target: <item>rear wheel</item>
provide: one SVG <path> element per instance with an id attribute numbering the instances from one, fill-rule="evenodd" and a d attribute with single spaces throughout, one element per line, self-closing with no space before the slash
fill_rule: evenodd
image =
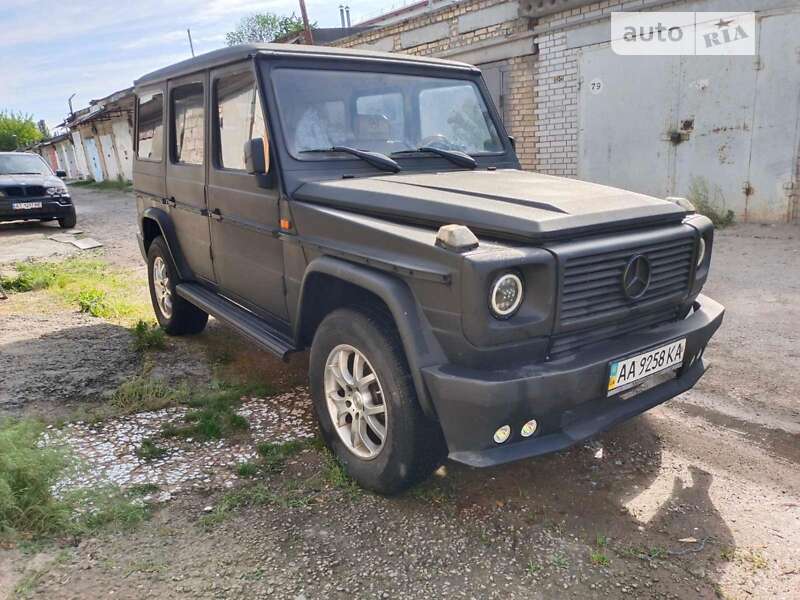
<path id="1" fill-rule="evenodd" d="M 310 374 L 312 395 L 323 438 L 351 477 L 363 487 L 382 494 L 397 493 L 426 478 L 439 466 L 446 455 L 446 446 L 438 424 L 426 417 L 419 405 L 401 342 L 391 319 L 380 311 L 339 309 L 327 316 L 319 326 L 312 345 L 310 359 Z"/>
<path id="2" fill-rule="evenodd" d="M 77 219 L 75 210 L 74 205 L 68 214 L 64 217 L 58 219 L 59 224 L 60 228 L 65 229 L 70 229 L 75 227 Z"/>
<path id="3" fill-rule="evenodd" d="M 182 335 L 199 333 L 205 328 L 209 315 L 176 294 L 176 286 L 178 282 L 177 271 L 174 266 L 165 241 L 162 237 L 157 237 L 151 244 L 148 250 L 148 277 L 151 299 L 156 317 L 162 328 L 171 335 Z"/>

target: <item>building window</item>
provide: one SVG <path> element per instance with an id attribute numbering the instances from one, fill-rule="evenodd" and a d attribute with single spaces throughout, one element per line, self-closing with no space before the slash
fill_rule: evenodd
<path id="1" fill-rule="evenodd" d="M 202 165 L 204 161 L 204 110 L 203 87 L 202 83 L 192 83 L 175 88 L 172 93 L 172 110 L 174 129 L 174 136 L 172 142 L 173 158 L 174 162 L 186 164 Z"/>
<path id="2" fill-rule="evenodd" d="M 157 161 L 161 162 L 163 154 L 163 95 L 159 92 L 139 96 L 138 104 L 138 147 L 137 156 L 141 159 Z"/>
<path id="3" fill-rule="evenodd" d="M 217 120 L 217 153 L 218 163 L 221 168 L 240 170 L 245 170 L 244 145 L 249 139 L 263 138 L 265 148 L 269 148 L 267 132 L 256 82 L 253 73 L 248 71 L 220 78 L 215 83 Z"/>

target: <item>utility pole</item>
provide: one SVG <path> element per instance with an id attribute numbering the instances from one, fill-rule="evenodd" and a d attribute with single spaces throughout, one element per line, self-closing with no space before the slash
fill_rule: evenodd
<path id="1" fill-rule="evenodd" d="M 77 93 L 73 93 L 68 99 L 68 103 L 70 112 L 70 117 L 74 114 L 72 102 L 72 100 Z"/>
<path id="2" fill-rule="evenodd" d="M 192 39 L 190 30 L 191 29 L 187 28 L 188 41 L 189 41 L 192 57 L 195 57 L 195 53 L 194 51 Z"/>
<path id="3" fill-rule="evenodd" d="M 307 12 L 304 0 L 299 0 L 300 4 L 302 18 L 304 26 L 305 36 L 305 43 L 308 45 L 312 45 L 314 44 L 312 32 L 309 24 Z"/>

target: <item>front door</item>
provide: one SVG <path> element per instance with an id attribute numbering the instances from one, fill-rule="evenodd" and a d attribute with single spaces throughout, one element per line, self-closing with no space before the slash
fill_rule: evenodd
<path id="1" fill-rule="evenodd" d="M 243 145 L 250 139 L 262 137 L 268 149 L 269 142 L 258 84 L 250 61 L 213 72 L 211 76 L 212 93 L 210 122 L 212 127 L 208 195 L 214 263 L 220 289 L 227 295 L 255 311 L 281 319 L 288 319 L 285 299 L 282 243 L 275 235 L 279 225 L 279 195 L 277 186 L 267 189 L 260 187 L 256 177 L 245 170 Z"/>
<path id="2" fill-rule="evenodd" d="M 211 250 L 209 223 L 206 199 L 205 178 L 206 151 L 205 146 L 205 108 L 206 74 L 199 74 L 169 83 L 169 118 L 170 122 L 169 149 L 166 184 L 168 210 L 175 227 L 179 244 L 188 266 L 196 277 L 211 282 L 215 281 Z"/>

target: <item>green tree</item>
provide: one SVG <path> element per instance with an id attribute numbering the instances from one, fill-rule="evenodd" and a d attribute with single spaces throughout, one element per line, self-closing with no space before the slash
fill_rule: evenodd
<path id="1" fill-rule="evenodd" d="M 302 32 L 304 28 L 302 19 L 293 14 L 289 16 L 280 16 L 270 13 L 258 13 L 242 18 L 234 31 L 225 34 L 227 46 L 256 42 L 271 42 L 287 35 Z"/>
<path id="2" fill-rule="evenodd" d="M 16 113 L 2 109 L 0 112 L 0 151 L 10 151 L 30 145 L 42 139 L 42 134 L 38 128 L 31 115 L 24 114 L 20 112 Z"/>

